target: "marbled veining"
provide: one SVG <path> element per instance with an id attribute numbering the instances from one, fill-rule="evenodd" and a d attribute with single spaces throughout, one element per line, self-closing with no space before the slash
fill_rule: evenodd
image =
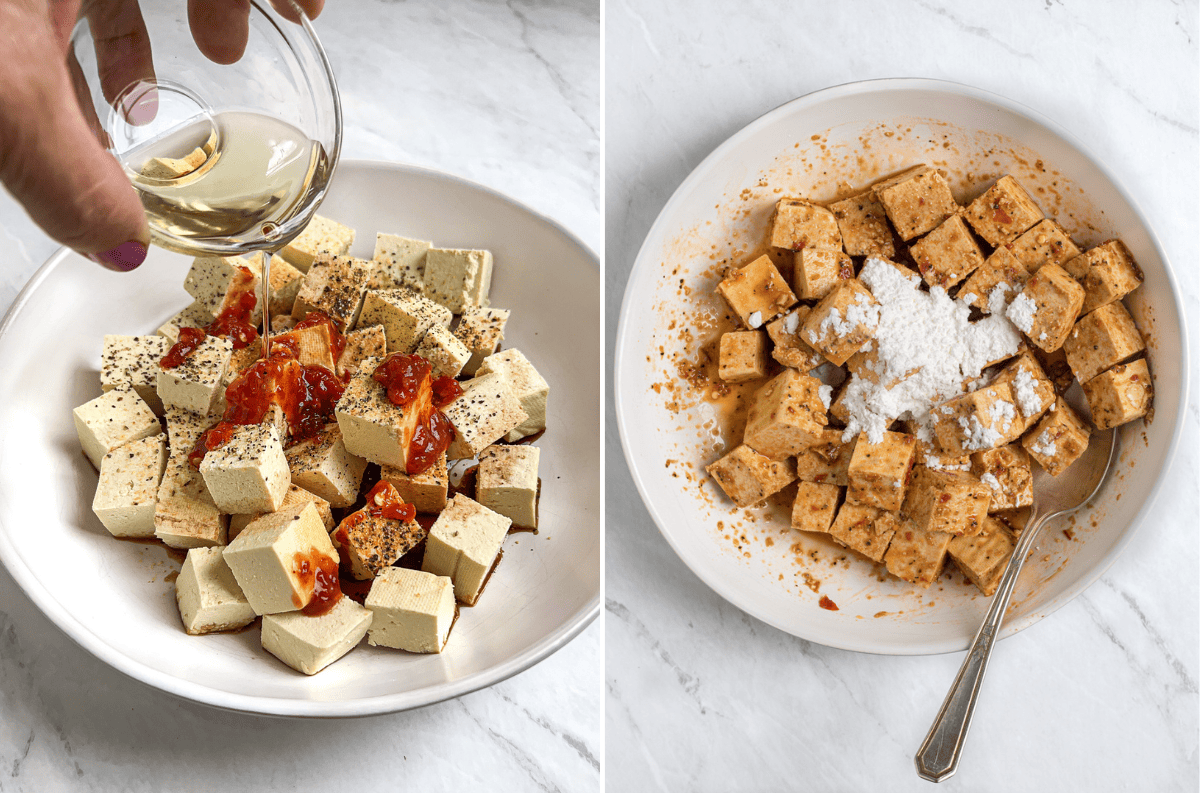
<path id="1" fill-rule="evenodd" d="M 601 632 L 598 623 L 535 668 L 485 690 L 413 712 L 339 721 L 295 721 L 232 714 L 184 702 L 132 681 L 87 654 L 53 626 L 0 567 L 0 791 L 39 793 L 52 790 L 202 791 L 252 789 L 384 790 L 401 785 L 414 789 L 486 788 L 497 790 L 577 791 L 598 788 L 601 753 Z M 338 74 L 345 108 L 345 157 L 414 163 L 464 176 L 509 194 L 561 223 L 595 249 L 600 243 L 600 77 L 599 10 L 591 0 L 547 5 L 531 2 L 331 0 L 317 25 Z M 0 310 L 5 310 L 37 267 L 57 249 L 6 195 L 0 195 Z"/>
<path id="2" fill-rule="evenodd" d="M 1066 126 L 1115 171 L 1153 222 L 1182 282 L 1187 313 L 1200 318 L 1195 262 L 1198 204 L 1197 10 L 1195 3 L 1090 3 L 1043 0 L 984 5 L 920 2 L 808 3 L 646 3 L 612 0 L 606 10 L 606 332 L 611 353 L 622 293 L 635 254 L 659 210 L 682 180 L 718 143 L 761 114 L 799 95 L 844 82 L 883 77 L 930 77 L 972 84 L 1020 101 Z M 627 473 L 611 407 L 607 415 L 606 749 L 611 790 L 930 790 L 913 771 L 912 758 L 963 656 L 883 657 L 834 650 L 791 637 L 746 615 L 709 590 L 679 561 L 654 527 Z M 1195 790 L 1197 786 L 1197 496 L 1200 411 L 1193 392 L 1185 436 L 1154 515 L 1105 577 L 1069 605 L 997 648 L 958 775 L 942 786 L 952 790 Z"/>

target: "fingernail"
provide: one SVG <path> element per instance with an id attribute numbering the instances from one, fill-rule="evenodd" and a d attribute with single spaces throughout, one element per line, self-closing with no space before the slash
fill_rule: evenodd
<path id="1" fill-rule="evenodd" d="M 122 272 L 132 271 L 143 263 L 147 255 L 147 248 L 142 242 L 134 240 L 126 242 L 108 251 L 95 254 L 86 254 L 87 258 L 111 270 Z"/>

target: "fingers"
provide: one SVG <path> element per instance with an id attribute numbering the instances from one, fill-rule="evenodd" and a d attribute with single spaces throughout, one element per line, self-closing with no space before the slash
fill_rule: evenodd
<path id="1" fill-rule="evenodd" d="M 250 5 L 248 0 L 188 0 L 188 19 L 193 37 L 200 51 L 213 62 L 225 65 L 234 63 L 242 57 L 248 40 Z"/>
<path id="2" fill-rule="evenodd" d="M 125 89 L 140 81 L 150 82 L 155 77 L 151 44 L 137 0 L 86 0 L 81 11 L 88 21 L 96 52 L 98 72 L 105 99 L 112 105 Z M 138 123 L 139 119 L 134 118 L 132 123 Z M 141 121 L 152 120 L 152 116 Z"/>

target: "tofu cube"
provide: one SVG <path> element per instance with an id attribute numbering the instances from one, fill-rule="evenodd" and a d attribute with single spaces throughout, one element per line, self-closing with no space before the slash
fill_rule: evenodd
<path id="1" fill-rule="evenodd" d="M 492 252 L 484 250 L 448 249 L 430 248 L 427 253 L 423 277 L 425 294 L 432 300 L 455 314 L 462 314 L 465 309 L 486 306 L 488 302 L 493 268 Z"/>
<path id="2" fill-rule="evenodd" d="M 409 445 L 420 417 L 422 399 L 404 407 L 393 404 L 388 398 L 385 387 L 373 379 L 373 373 L 378 363 L 377 359 L 366 359 L 357 374 L 352 376 L 335 408 L 335 415 L 346 450 L 351 454 L 371 462 L 406 468 Z"/>
<path id="3" fill-rule="evenodd" d="M 355 230 L 319 215 L 314 215 L 312 219 L 301 233 L 280 251 L 280 255 L 290 264 L 303 273 L 307 273 L 317 258 L 323 255 L 345 255 L 349 250 L 355 238 Z"/>
<path id="4" fill-rule="evenodd" d="M 429 531 L 422 567 L 424 572 L 451 578 L 456 600 L 473 606 L 493 568 L 499 561 L 501 545 L 508 532 L 511 523 L 509 519 L 460 494 L 455 494 Z"/>
<path id="5" fill-rule="evenodd" d="M 775 461 L 757 452 L 743 443 L 718 460 L 706 466 L 706 470 L 714 479 L 728 497 L 739 507 L 747 507 L 760 503 L 795 480 L 795 468 L 789 459 Z"/>
<path id="6" fill-rule="evenodd" d="M 926 165 L 918 165 L 876 184 L 873 191 L 902 240 L 907 241 L 933 230 L 945 220 L 959 211 L 959 207 L 952 194 L 949 185 L 940 173 Z"/>
<path id="7" fill-rule="evenodd" d="M 906 433 L 885 432 L 882 441 L 876 444 L 870 443 L 865 433 L 860 435 L 856 443 L 847 471 L 849 485 L 846 497 L 847 503 L 875 507 L 885 511 L 894 512 L 901 509 L 911 474 L 915 450 L 915 437 Z"/>
<path id="8" fill-rule="evenodd" d="M 458 377 L 466 363 L 471 359 L 471 353 L 447 327 L 440 325 L 435 325 L 428 330 L 415 350 L 415 354 L 424 358 L 431 363 L 433 377 L 443 376 L 454 378 Z"/>
<path id="9" fill-rule="evenodd" d="M 829 531 L 830 535 L 840 544 L 865 556 L 875 562 L 881 561 L 896 530 L 896 522 L 893 515 L 873 507 L 847 503 L 842 505 Z"/>
<path id="10" fill-rule="evenodd" d="M 100 378 L 102 390 L 107 392 L 119 386 L 130 386 L 155 414 L 162 415 L 164 408 L 157 392 L 157 377 L 160 359 L 167 354 L 171 344 L 165 337 L 157 335 L 145 336 L 131 336 L 105 335 L 101 363 Z"/>
<path id="11" fill-rule="evenodd" d="M 814 532 L 829 533 L 839 506 L 840 489 L 836 484 L 802 481 L 798 483 L 797 493 L 791 513 L 791 527 L 798 530 Z"/>
<path id="12" fill-rule="evenodd" d="M 962 572 L 987 596 L 993 595 L 1007 567 L 1015 546 L 1015 541 L 1000 521 L 988 517 L 985 521 L 985 528 L 980 534 L 970 537 L 954 537 L 950 542 L 947 549 L 950 556 Z"/>
<path id="13" fill-rule="evenodd" d="M 1022 291 L 1010 304 L 1006 314 L 1016 327 L 1023 331 L 1037 347 L 1047 352 L 1052 352 L 1060 348 L 1066 339 L 1078 316 L 1084 300 L 1084 289 L 1058 265 L 1047 264 L 1031 277 Z"/>
<path id="14" fill-rule="evenodd" d="M 363 362 L 369 358 L 384 358 L 387 353 L 385 332 L 383 327 L 378 325 L 359 328 L 344 335 L 345 344 L 336 364 L 337 374 L 344 379 L 358 372 Z"/>
<path id="15" fill-rule="evenodd" d="M 883 559 L 890 574 L 927 589 L 939 577 L 944 566 L 949 544 L 955 535 L 939 531 L 928 531 L 918 528 L 912 520 L 901 519 Z"/>
<path id="16" fill-rule="evenodd" d="M 354 328 L 359 319 L 364 303 L 364 295 L 372 275 L 370 263 L 349 256 L 331 256 L 321 255 L 308 270 L 293 302 L 292 317 L 298 321 L 314 310 L 327 314 L 341 332 L 346 332 Z"/>
<path id="17" fill-rule="evenodd" d="M 1054 383 L 1050 380 L 1035 357 L 1026 350 L 1006 365 L 992 382 L 992 386 L 1007 385 L 1010 389 L 1019 413 L 1020 421 L 1019 434 L 1023 434 L 1054 402 L 1056 394 Z"/>
<path id="18" fill-rule="evenodd" d="M 382 570 L 389 567 L 427 538 L 427 530 L 415 520 L 402 521 L 372 514 L 370 503 L 362 508 L 348 515 L 330 535 L 343 565 L 349 568 L 351 575 L 357 580 L 368 580 L 375 577 Z"/>
<path id="19" fill-rule="evenodd" d="M 272 335 L 272 342 L 283 340 L 292 340 L 297 348 L 299 362 L 305 366 L 319 366 L 333 372 L 337 369 L 333 356 L 332 341 L 329 325 L 322 323 L 305 327 L 292 329 L 284 333 Z M 254 345 L 261 356 L 261 339 Z"/>
<path id="20" fill-rule="evenodd" d="M 301 612 L 277 613 L 264 616 L 261 631 L 261 642 L 263 648 L 294 669 L 308 675 L 314 675 L 342 657 L 360 643 L 372 623 L 372 612 L 347 597 L 342 597 L 331 610 L 319 616 L 309 616 Z"/>
<path id="21" fill-rule="evenodd" d="M 803 199 L 786 198 L 778 200 L 771 224 L 770 243 L 773 247 L 796 251 L 808 248 L 840 251 L 843 245 L 836 218 L 830 210 Z"/>
<path id="22" fill-rule="evenodd" d="M 176 601 L 185 630 L 190 635 L 201 635 L 241 628 L 252 622 L 256 616 L 223 557 L 223 549 L 218 547 L 204 547 L 189 550 L 175 583 Z"/>
<path id="23" fill-rule="evenodd" d="M 483 506 L 510 519 L 515 528 L 536 529 L 538 524 L 537 508 L 540 483 L 538 472 L 540 449 L 527 445 L 510 446 L 491 446 L 481 452 L 476 487 L 476 500 Z"/>
<path id="24" fill-rule="evenodd" d="M 762 255 L 744 267 L 733 270 L 715 289 L 723 296 L 744 326 L 750 329 L 757 329 L 794 305 L 798 301 L 768 255 Z"/>
<path id="25" fill-rule="evenodd" d="M 1022 446 L 1039 465 L 1056 478 L 1086 451 L 1090 436 L 1090 429 L 1067 402 L 1058 397 L 1050 411 L 1021 441 Z"/>
<path id="26" fill-rule="evenodd" d="M 337 423 L 329 423 L 317 437 L 302 440 L 288 447 L 284 453 L 291 472 L 291 483 L 318 496 L 332 506 L 342 508 L 351 506 L 356 501 L 367 463 L 365 459 L 350 453 L 346 448 L 340 427 Z"/>
<path id="27" fill-rule="evenodd" d="M 911 519 L 917 529 L 927 532 L 941 532 L 957 535 L 974 535 L 980 532 L 990 504 L 990 489 L 971 474 L 957 471 L 937 471 L 917 465 L 901 512 Z"/>
<path id="28" fill-rule="evenodd" d="M 450 310 L 413 291 L 405 289 L 394 289 L 367 293 L 358 326 L 381 325 L 384 330 L 388 352 L 413 353 L 424 336 L 434 326 L 449 327 L 452 317 Z"/>
<path id="29" fill-rule="evenodd" d="M 166 463 L 166 436 L 161 432 L 114 449 L 106 454 L 100 466 L 100 474 L 92 506 L 93 511 L 112 536 L 146 538 L 155 537 L 154 516 L 158 490 Z"/>
<path id="30" fill-rule="evenodd" d="M 440 513 L 446 506 L 449 485 L 448 476 L 447 456 L 443 453 L 434 464 L 420 474 L 409 475 L 402 469 L 388 465 L 381 466 L 381 479 L 392 484 L 405 502 L 412 504 L 420 513 Z"/>
<path id="31" fill-rule="evenodd" d="M 427 252 L 434 246 L 431 241 L 418 240 L 390 234 L 377 233 L 373 259 L 376 264 L 377 283 L 374 288 L 381 289 L 405 287 L 419 292 L 425 287 L 423 281 Z"/>
<path id="32" fill-rule="evenodd" d="M 206 453 L 200 465 L 200 472 L 215 503 L 223 513 L 240 513 L 273 512 L 281 506 L 291 483 L 288 464 L 278 432 L 273 425 L 244 425 L 236 427 L 227 443 Z"/>
<path id="33" fill-rule="evenodd" d="M 1030 229 L 1044 217 L 1041 210 L 1024 189 L 1011 175 L 1006 175 L 997 181 L 991 188 L 968 205 L 965 214 L 972 227 L 987 242 L 994 247 L 1013 242 L 1023 233 Z"/>
<path id="34" fill-rule="evenodd" d="M 144 164 L 141 170 L 142 176 L 152 179 L 165 180 L 177 179 L 195 171 L 207 161 L 207 153 L 201 148 L 196 148 L 184 158 L 152 157 Z"/>
<path id="35" fill-rule="evenodd" d="M 879 307 L 869 290 L 857 278 L 842 281 L 814 307 L 804 323 L 802 332 L 804 340 L 836 366 L 841 366 L 868 341 L 874 337 L 879 318 Z"/>
<path id="36" fill-rule="evenodd" d="M 504 337 L 504 329 L 510 314 L 509 310 L 494 308 L 476 307 L 464 309 L 457 325 L 454 330 L 454 334 L 471 353 L 471 357 L 463 368 L 462 373 L 471 376 L 475 375 L 484 358 L 493 354 Z"/>
<path id="37" fill-rule="evenodd" d="M 73 418 L 82 449 L 94 466 L 99 469 L 105 456 L 114 449 L 134 441 L 161 433 L 162 428 L 155 414 L 130 386 L 118 386 L 74 409 Z"/>
<path id="38" fill-rule="evenodd" d="M 1147 364 L 1144 359 L 1138 359 L 1128 364 L 1115 366 L 1084 383 L 1082 387 L 1090 409 L 1093 422 L 1100 429 L 1109 429 L 1145 416 L 1149 411 L 1153 397 L 1153 387 Z"/>
<path id="39" fill-rule="evenodd" d="M 1124 244 L 1119 239 L 1112 239 L 1066 262 L 1063 267 L 1083 287 L 1085 295 L 1080 314 L 1085 315 L 1100 307 L 1120 300 L 1127 294 L 1138 288 L 1144 279 L 1143 273 Z"/>
<path id="40" fill-rule="evenodd" d="M 312 503 L 316 507 L 323 524 L 327 531 L 332 531 L 335 525 L 330 504 L 318 496 L 293 484 L 289 487 L 279 511 L 293 510 L 297 512 L 307 504 Z M 249 524 L 266 513 L 250 513 L 229 515 L 228 541 L 232 542 Z"/>
<path id="41" fill-rule="evenodd" d="M 420 571 L 393 567 L 382 571 L 373 581 L 365 602 L 365 607 L 373 613 L 373 619 L 367 635 L 368 644 L 393 648 L 415 653 L 440 653 L 445 646 L 449 633 L 457 615 L 457 607 L 451 578 Z"/>
<path id="42" fill-rule="evenodd" d="M 187 458 L 192 445 L 181 446 L 171 442 L 172 447 L 157 494 L 154 517 L 154 535 L 171 548 L 184 549 L 197 547 L 222 546 L 227 543 L 228 518 L 216 505 L 200 473 L 192 467 Z"/>
<path id="43" fill-rule="evenodd" d="M 971 473 L 992 490 L 989 513 L 1033 505 L 1032 470 L 1028 455 L 1020 445 L 1013 443 L 996 449 L 977 452 L 971 455 Z"/>
<path id="44" fill-rule="evenodd" d="M 973 452 L 994 448 L 1016 440 L 1024 423 L 1018 412 L 1014 396 L 1008 384 L 1000 383 L 949 400 L 931 411 L 934 421 L 934 431 L 940 448 L 952 457 L 966 456 Z"/>
<path id="45" fill-rule="evenodd" d="M 443 408 L 443 413 L 455 429 L 456 436 L 447 451 L 448 459 L 468 459 L 476 456 L 486 447 L 524 426 L 529 418 L 513 388 L 512 378 L 503 373 L 504 369 L 497 360 L 497 371 L 485 372 L 485 366 L 496 357 L 490 355 L 475 378 L 462 384 L 463 394 Z"/>
<path id="46" fill-rule="evenodd" d="M 211 323 L 214 318 L 202 307 L 194 302 L 170 318 L 157 329 L 156 333 L 166 338 L 171 346 L 178 341 L 180 328 L 194 328 L 204 327 Z"/>
<path id="47" fill-rule="evenodd" d="M 833 484 L 844 487 L 849 485 L 849 467 L 858 439 L 857 435 L 848 443 L 842 443 L 842 429 L 826 429 L 821 432 L 820 441 L 811 445 L 797 454 L 795 462 L 797 478 L 803 481 L 824 484 Z"/>
<path id="48" fill-rule="evenodd" d="M 799 306 L 791 311 L 776 318 L 766 325 L 767 333 L 773 344 L 771 355 L 778 363 L 806 373 L 824 363 L 824 357 L 805 342 L 800 334 L 804 321 L 812 310 L 807 306 Z"/>
<path id="49" fill-rule="evenodd" d="M 755 392 L 748 414 L 743 442 L 763 455 L 776 459 L 793 456 L 822 440 L 822 433 L 828 422 L 825 405 L 820 395 L 823 384 L 820 380 L 792 369 L 786 369 Z"/>
<path id="50" fill-rule="evenodd" d="M 1032 507 L 1024 507 L 1013 510 L 1004 510 L 989 515 L 989 518 L 999 522 L 1011 533 L 1014 538 L 1019 538 L 1032 515 Z"/>
<path id="51" fill-rule="evenodd" d="M 1077 322 L 1063 345 L 1066 358 L 1077 380 L 1082 384 L 1111 367 L 1126 360 L 1145 349 L 1145 343 L 1132 318 L 1123 304 L 1117 302 L 1107 304 L 1084 316 Z"/>
<path id="52" fill-rule="evenodd" d="M 722 334 L 719 345 L 719 378 L 725 382 L 738 383 L 765 377 L 767 373 L 767 335 L 759 331 L 732 331 Z"/>
<path id="53" fill-rule="evenodd" d="M 890 227 L 887 223 L 886 212 L 872 189 L 832 204 L 828 208 L 835 215 L 845 252 L 852 256 L 878 256 L 890 259 L 896 255 Z"/>
<path id="54" fill-rule="evenodd" d="M 231 292 L 238 286 L 236 294 L 240 294 L 245 277 L 243 270 L 250 271 L 253 294 L 260 294 L 259 268 L 244 257 L 195 257 L 188 273 L 185 277 L 184 288 L 194 299 L 196 305 L 201 307 L 213 320 L 224 307 Z M 251 316 L 251 324 L 261 324 L 261 306 L 257 301 Z"/>
<path id="55" fill-rule="evenodd" d="M 805 247 L 794 254 L 793 284 L 795 294 L 802 299 L 820 299 L 826 296 L 839 281 L 855 277 L 854 263 L 849 256 L 840 251 Z"/>
<path id="56" fill-rule="evenodd" d="M 310 602 L 317 586 L 327 587 L 331 582 L 324 579 L 331 569 L 335 578 L 339 557 L 326 530 L 317 506 L 311 502 L 299 507 L 268 513 L 250 522 L 234 541 L 225 548 L 224 557 L 251 606 L 257 614 L 271 614 L 302 609 Z"/>
<path id="57" fill-rule="evenodd" d="M 1010 244 L 1003 246 L 1021 261 L 1029 273 L 1036 273 L 1046 262 L 1062 266 L 1082 252 L 1062 227 L 1055 221 L 1047 218 L 1040 221 Z"/>
<path id="58" fill-rule="evenodd" d="M 194 413 L 208 414 L 224 381 L 224 377 L 232 354 L 232 342 L 227 338 L 208 336 L 196 348 L 180 365 L 167 369 L 160 367 L 157 376 L 157 390 L 164 408 L 180 408 Z"/>
<path id="59" fill-rule="evenodd" d="M 930 286 L 940 286 L 947 289 L 957 284 L 984 264 L 984 256 L 961 215 L 956 214 L 949 217 L 923 238 L 911 246 L 910 251 L 925 282 Z"/>
<path id="60" fill-rule="evenodd" d="M 1004 246 L 996 249 L 967 280 L 958 295 L 958 299 L 964 300 L 986 314 L 990 313 L 990 296 L 998 286 L 1004 289 L 1006 304 L 1011 302 L 1025 288 L 1030 276 L 1024 264 Z"/>

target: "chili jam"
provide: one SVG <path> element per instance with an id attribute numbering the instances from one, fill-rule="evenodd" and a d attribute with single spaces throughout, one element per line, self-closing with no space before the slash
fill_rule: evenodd
<path id="1" fill-rule="evenodd" d="M 384 358 L 374 371 L 373 378 L 385 387 L 389 401 L 400 407 L 411 407 L 417 411 L 417 419 L 407 454 L 406 473 L 411 476 L 424 472 L 447 450 L 455 435 L 454 427 L 440 410 L 463 393 L 461 386 L 451 377 L 432 378 L 430 362 L 420 356 L 401 353 L 394 353 Z"/>
<path id="2" fill-rule="evenodd" d="M 254 275 L 247 267 L 237 267 L 238 272 L 228 291 L 220 311 L 212 323 L 203 328 L 180 328 L 178 340 L 160 361 L 161 368 L 168 369 L 178 367 L 192 354 L 208 336 L 220 336 L 230 338 L 234 350 L 246 347 L 258 338 L 258 331 L 249 320 L 258 301 L 254 291 Z"/>
<path id="3" fill-rule="evenodd" d="M 342 597 L 337 562 L 330 556 L 311 547 L 307 553 L 296 552 L 293 559 L 293 571 L 299 579 L 302 588 L 311 592 L 311 597 L 300 611 L 307 616 L 320 616 L 330 611 Z M 301 606 L 301 599 L 293 593 L 293 605 Z"/>
<path id="4" fill-rule="evenodd" d="M 205 330 L 200 328 L 181 328 L 179 332 L 178 341 L 170 348 L 165 356 L 160 361 L 160 366 L 164 369 L 178 368 L 193 353 L 207 337 Z"/>

